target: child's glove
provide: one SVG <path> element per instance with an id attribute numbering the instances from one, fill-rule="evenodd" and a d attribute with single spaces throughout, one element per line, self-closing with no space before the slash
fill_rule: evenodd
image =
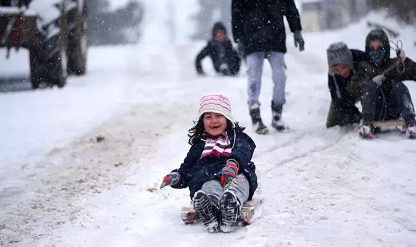
<path id="1" fill-rule="evenodd" d="M 385 79 L 385 76 L 383 75 L 378 75 L 374 77 L 373 77 L 372 81 L 378 85 L 378 86 L 382 86 L 383 83 Z"/>
<path id="2" fill-rule="evenodd" d="M 171 173 L 167 175 L 163 178 L 163 182 L 161 183 L 160 188 L 165 188 L 163 187 L 168 186 L 177 185 L 179 183 L 180 179 L 180 173 L 178 172 L 171 172 Z"/>
<path id="3" fill-rule="evenodd" d="M 237 161 L 232 159 L 228 160 L 226 166 L 222 169 L 221 174 L 221 184 L 224 186 L 228 184 L 230 182 L 237 176 L 239 168 L 239 165 Z"/>

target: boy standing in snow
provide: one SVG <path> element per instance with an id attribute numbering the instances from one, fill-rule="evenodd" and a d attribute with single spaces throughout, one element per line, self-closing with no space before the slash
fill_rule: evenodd
<path id="1" fill-rule="evenodd" d="M 365 52 L 353 49 L 348 49 L 348 46 L 343 42 L 338 42 L 330 45 L 327 50 L 327 56 L 329 69 L 328 80 L 328 85 L 331 96 L 331 103 L 329 112 L 327 118 L 326 127 L 329 128 L 336 126 L 342 126 L 351 125 L 355 123 L 359 123 L 361 119 L 361 114 L 359 110 L 355 105 L 356 103 L 356 99 L 348 93 L 346 87 L 351 81 L 351 79 L 357 69 L 360 62 L 364 60 L 365 56 Z"/>
<path id="2" fill-rule="evenodd" d="M 240 68 L 241 60 L 238 55 L 237 51 L 234 50 L 230 40 L 227 37 L 227 32 L 225 27 L 220 21 L 214 24 L 212 32 L 213 37 L 208 42 L 207 46 L 203 48 L 197 56 L 196 61 L 196 69 L 199 74 L 203 75 L 204 73 L 201 62 L 206 56 L 210 56 L 213 63 L 214 69 L 219 73 L 225 76 L 234 76 L 239 72 Z"/>
<path id="3" fill-rule="evenodd" d="M 283 106 L 286 102 L 285 95 L 285 88 L 286 80 L 284 54 L 286 51 L 286 36 L 283 17 L 285 15 L 291 30 L 294 34 L 295 46 L 299 46 L 300 51 L 304 51 L 304 41 L 301 35 L 302 28 L 298 11 L 293 0 L 264 0 L 260 1 L 242 0 L 232 0 L 232 21 L 233 35 L 234 39 L 240 46 L 244 47 L 244 52 L 246 56 L 246 60 L 248 76 L 248 102 L 249 110 L 253 125 L 256 133 L 263 134 L 268 133 L 268 128 L 263 124 L 260 112 L 260 104 L 259 99 L 264 58 L 268 59 L 272 69 L 272 77 L 274 85 L 271 105 L 273 117 L 271 126 L 278 130 L 282 130 L 286 127 L 282 119 L 282 114 Z"/>
<path id="4" fill-rule="evenodd" d="M 256 145 L 250 137 L 243 132 L 244 128 L 239 126 L 237 122 L 233 121 L 230 102 L 226 97 L 220 94 L 210 94 L 203 97 L 200 102 L 198 122 L 189 131 L 189 143 L 191 147 L 186 157 L 180 167 L 164 177 L 161 187 L 170 186 L 178 189 L 189 187 L 190 195 L 195 211 L 201 218 L 208 232 L 229 232 L 234 230 L 241 212 L 242 206 L 247 200 L 251 200 L 257 186 L 257 178 L 254 165 L 251 161 Z"/>
<path id="5" fill-rule="evenodd" d="M 374 29 L 367 35 L 365 45 L 366 59 L 359 64 L 357 72 L 353 77 L 351 83 L 346 87 L 350 94 L 357 99 L 361 98 L 363 119 L 363 124 L 360 128 L 359 133 L 361 137 L 371 139 L 374 128 L 373 121 L 390 120 L 394 120 L 403 117 L 406 124 L 406 135 L 410 138 L 416 138 L 416 124 L 414 106 L 409 91 L 402 81 L 409 80 L 416 81 L 416 63 L 410 59 L 405 57 L 404 52 L 400 49 L 397 50 L 397 58 L 390 59 L 390 44 L 387 34 L 381 29 Z"/>

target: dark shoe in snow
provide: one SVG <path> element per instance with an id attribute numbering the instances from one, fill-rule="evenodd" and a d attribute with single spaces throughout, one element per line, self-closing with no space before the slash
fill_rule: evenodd
<path id="1" fill-rule="evenodd" d="M 282 131 L 288 129 L 288 127 L 284 121 L 280 119 L 279 120 L 273 119 L 271 124 L 273 128 L 274 128 L 278 131 Z"/>
<path id="2" fill-rule="evenodd" d="M 270 131 L 269 130 L 261 121 L 253 125 L 253 127 L 256 133 L 259 134 L 266 134 Z"/>
<path id="3" fill-rule="evenodd" d="M 220 201 L 220 230 L 223 232 L 231 232 L 235 230 L 235 228 L 238 224 L 238 219 L 240 215 L 241 209 L 241 204 L 238 200 L 234 193 L 230 191 L 226 191 L 223 195 Z"/>
<path id="4" fill-rule="evenodd" d="M 264 125 L 260 115 L 260 110 L 259 105 L 254 105 L 249 107 L 249 110 L 253 126 L 254 131 L 258 134 L 267 134 L 269 130 L 268 130 L 267 126 Z"/>
<path id="5" fill-rule="evenodd" d="M 278 131 L 282 131 L 288 128 L 285 122 L 283 121 L 281 116 L 282 116 L 283 105 L 276 105 L 272 103 L 271 107 L 272 109 L 272 124 L 271 122 L 272 127 L 276 129 Z"/>
<path id="6" fill-rule="evenodd" d="M 410 139 L 416 139 L 416 126 L 409 126 L 407 127 L 406 127 L 405 131 L 405 135 Z"/>
<path id="7" fill-rule="evenodd" d="M 215 215 L 213 206 L 209 198 L 204 192 L 200 190 L 200 191 L 196 192 L 193 199 L 193 204 L 195 211 L 197 214 L 202 220 L 202 221 L 208 232 L 212 233 L 220 231 L 219 230 L 219 225 L 217 219 Z"/>

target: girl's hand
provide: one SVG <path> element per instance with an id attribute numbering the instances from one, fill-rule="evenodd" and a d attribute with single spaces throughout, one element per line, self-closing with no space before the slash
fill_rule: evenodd
<path id="1" fill-rule="evenodd" d="M 225 186 L 230 182 L 237 176 L 239 168 L 238 162 L 235 160 L 228 160 L 226 166 L 222 169 L 221 174 L 221 183 L 224 187 Z"/>
<path id="2" fill-rule="evenodd" d="M 162 184 L 161 182 L 160 188 L 164 188 L 166 186 L 170 186 L 178 184 L 180 180 L 180 173 L 178 172 L 171 172 L 170 174 L 166 175 L 163 179 Z"/>

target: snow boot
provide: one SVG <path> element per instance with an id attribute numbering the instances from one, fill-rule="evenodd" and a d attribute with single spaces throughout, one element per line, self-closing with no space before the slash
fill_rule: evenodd
<path id="1" fill-rule="evenodd" d="M 225 191 L 220 201 L 220 229 L 221 231 L 226 233 L 234 231 L 236 226 L 238 225 L 238 219 L 240 215 L 241 209 L 241 204 L 238 200 L 234 193 L 230 191 Z"/>
<path id="2" fill-rule="evenodd" d="M 410 139 L 416 139 L 416 120 L 414 114 L 412 114 L 405 118 L 406 125 L 403 129 L 403 133 Z"/>
<path id="3" fill-rule="evenodd" d="M 367 119 L 366 118 L 363 122 L 362 126 L 359 129 L 359 133 L 358 133 L 361 138 L 366 139 L 373 139 L 373 125 L 371 120 Z"/>
<path id="4" fill-rule="evenodd" d="M 416 126 L 412 125 L 414 126 L 407 126 L 405 129 L 405 135 L 410 139 L 416 139 Z"/>
<path id="5" fill-rule="evenodd" d="M 276 129 L 278 131 L 282 131 L 286 129 L 287 129 L 287 127 L 281 116 L 282 116 L 283 105 L 274 105 L 272 101 L 271 109 L 272 107 L 272 124 L 271 122 L 272 127 Z"/>
<path id="6" fill-rule="evenodd" d="M 219 227 L 217 218 L 215 213 L 216 211 L 209 198 L 203 191 L 200 190 L 195 193 L 193 200 L 193 204 L 195 211 L 197 214 L 202 220 L 202 221 L 208 232 L 213 233 L 217 232 L 219 231 Z"/>
<path id="7" fill-rule="evenodd" d="M 250 115 L 252 120 L 253 128 L 257 134 L 267 134 L 269 130 L 268 129 L 263 123 L 260 114 L 260 110 L 259 105 L 256 104 L 249 107 L 249 109 Z"/>

